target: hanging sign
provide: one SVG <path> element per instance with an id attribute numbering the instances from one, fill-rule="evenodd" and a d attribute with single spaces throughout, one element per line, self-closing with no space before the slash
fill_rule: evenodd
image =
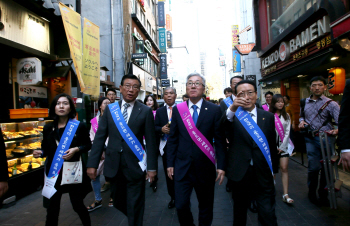
<path id="1" fill-rule="evenodd" d="M 166 28 L 168 31 L 172 31 L 172 17 L 168 14 L 166 14 Z"/>
<path id="2" fill-rule="evenodd" d="M 47 98 L 47 88 L 45 87 L 30 86 L 26 85 L 19 85 L 18 89 L 19 91 L 19 96 L 30 97 L 43 98 Z"/>
<path id="3" fill-rule="evenodd" d="M 17 80 L 18 84 L 23 85 L 35 85 L 42 81 L 42 65 L 41 61 L 37 58 L 31 57 L 33 58 L 26 58 L 20 59 L 17 61 L 17 65 L 16 69 L 17 73 Z"/>
<path id="4" fill-rule="evenodd" d="M 165 79 L 169 78 L 167 76 L 167 63 L 166 54 L 162 54 L 161 56 L 160 54 L 160 77 L 161 79 Z"/>
<path id="5" fill-rule="evenodd" d="M 233 72 L 241 72 L 241 56 L 238 52 L 238 51 L 234 49 L 233 52 Z"/>
<path id="6" fill-rule="evenodd" d="M 159 44 L 160 52 L 162 53 L 166 53 L 166 29 L 164 28 L 159 28 Z"/>
<path id="7" fill-rule="evenodd" d="M 241 44 L 235 45 L 235 48 L 243 55 L 247 55 L 251 52 L 255 45 L 255 43 L 251 43 L 249 44 Z"/>
<path id="8" fill-rule="evenodd" d="M 165 25 L 165 3 L 163 2 L 158 2 L 158 26 L 160 27 L 164 27 Z"/>
<path id="9" fill-rule="evenodd" d="M 237 37 L 239 30 L 239 26 L 237 25 L 233 25 L 232 24 L 231 29 L 232 35 L 231 33 L 232 39 L 232 48 L 236 47 L 234 46 L 238 44 L 238 37 Z"/>
<path id="10" fill-rule="evenodd" d="M 173 45 L 172 44 L 173 39 L 171 31 L 167 31 L 167 46 L 168 48 L 172 48 Z"/>

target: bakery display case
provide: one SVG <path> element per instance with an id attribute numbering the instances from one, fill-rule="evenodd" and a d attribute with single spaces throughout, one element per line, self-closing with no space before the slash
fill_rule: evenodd
<path id="1" fill-rule="evenodd" d="M 32 189 L 39 189 L 43 183 L 45 158 L 33 158 L 33 150 L 41 150 L 41 144 L 43 137 L 43 127 L 52 120 L 45 120 L 43 121 L 30 121 L 22 122 L 0 123 L 0 125 L 6 149 L 6 154 L 8 166 L 9 182 L 9 186 L 10 188 L 7 196 L 13 195 L 20 196 L 26 192 L 31 186 Z M 26 189 L 18 189 L 18 187 L 26 187 Z"/>

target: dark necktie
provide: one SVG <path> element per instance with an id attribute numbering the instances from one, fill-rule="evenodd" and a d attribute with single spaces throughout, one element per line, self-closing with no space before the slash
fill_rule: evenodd
<path id="1" fill-rule="evenodd" d="M 124 106 L 123 117 L 126 123 L 128 122 L 127 119 L 128 119 L 128 115 L 127 108 L 131 105 L 128 103 L 126 103 L 122 106 Z"/>
<path id="2" fill-rule="evenodd" d="M 194 109 L 192 117 L 195 124 L 196 125 L 198 118 L 198 114 L 197 110 L 198 106 L 194 105 L 192 105 L 193 111 Z"/>

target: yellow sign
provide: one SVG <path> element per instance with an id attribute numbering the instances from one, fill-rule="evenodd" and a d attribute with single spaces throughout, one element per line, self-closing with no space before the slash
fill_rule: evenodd
<path id="1" fill-rule="evenodd" d="M 239 26 L 237 25 L 232 25 L 231 28 L 231 33 L 232 31 L 231 37 L 232 35 L 232 48 L 236 47 L 234 46 L 238 44 L 238 38 L 237 36 L 239 32 Z"/>
<path id="2" fill-rule="evenodd" d="M 84 92 L 85 88 L 84 81 L 83 83 L 82 76 L 82 50 L 81 27 L 81 19 L 80 14 L 77 13 L 71 9 L 60 2 L 59 1 L 59 6 L 66 34 L 70 50 L 73 60 L 79 82 L 80 83 L 81 91 Z"/>
<path id="3" fill-rule="evenodd" d="M 100 92 L 100 42 L 99 27 L 84 17 L 83 36 L 83 42 L 84 46 L 83 51 L 83 62 L 82 77 L 84 82 L 85 88 L 84 93 L 95 96 L 99 96 Z"/>

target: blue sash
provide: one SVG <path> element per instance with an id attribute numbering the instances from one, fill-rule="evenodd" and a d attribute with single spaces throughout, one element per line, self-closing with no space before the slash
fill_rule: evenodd
<path id="1" fill-rule="evenodd" d="M 144 171 L 145 171 L 147 166 L 146 161 L 146 153 L 143 148 L 141 144 L 129 127 L 124 119 L 121 111 L 118 102 L 114 102 L 116 103 L 110 104 L 108 106 L 109 108 L 113 119 L 117 128 L 124 140 L 135 155 L 139 160 L 139 164 L 143 172 Z"/>
<path id="2" fill-rule="evenodd" d="M 226 98 L 223 100 L 228 108 L 233 104 L 233 102 L 231 98 L 232 97 L 227 97 L 229 98 Z"/>
<path id="3" fill-rule="evenodd" d="M 259 127 L 252 118 L 247 111 L 246 111 L 241 107 L 239 107 L 236 112 L 235 115 L 240 122 L 246 130 L 256 143 L 263 154 L 269 166 L 272 173 L 273 174 L 272 162 L 271 157 L 269 145 L 265 136 L 261 129 Z"/>
<path id="4" fill-rule="evenodd" d="M 57 148 L 48 174 L 48 178 L 53 178 L 57 176 L 63 164 L 64 160 L 62 158 L 64 154 L 65 156 L 64 152 L 68 150 L 70 146 L 80 122 L 79 121 L 70 119 L 67 124 L 65 129 L 60 140 L 59 144 Z"/>

